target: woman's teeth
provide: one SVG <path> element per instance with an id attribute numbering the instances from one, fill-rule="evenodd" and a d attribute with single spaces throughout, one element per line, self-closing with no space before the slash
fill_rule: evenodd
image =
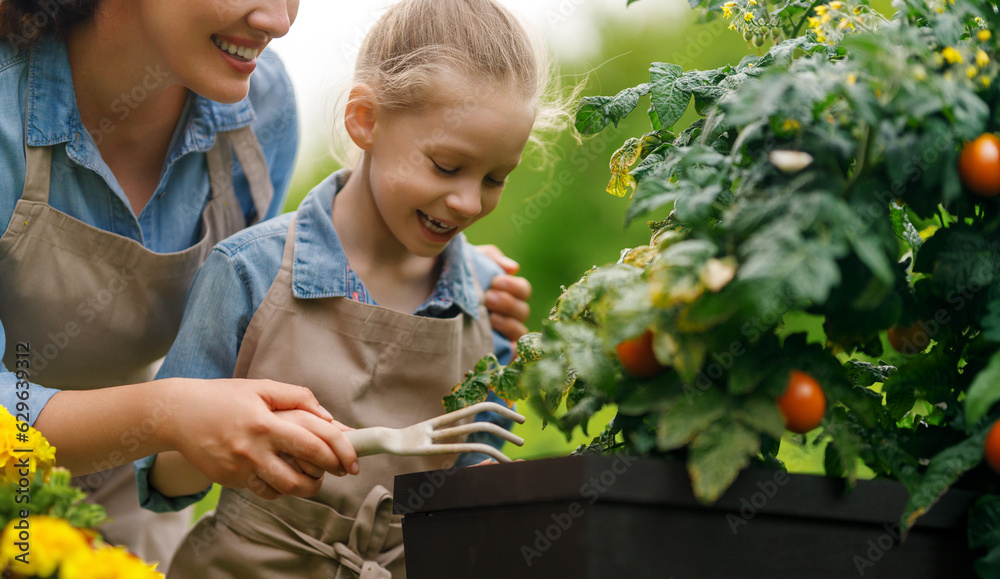
<path id="1" fill-rule="evenodd" d="M 423 223 L 431 232 L 439 234 L 446 234 L 456 229 L 457 226 L 445 224 L 434 219 L 422 212 L 418 211 Z"/>
<path id="2" fill-rule="evenodd" d="M 212 37 L 214 42 L 221 50 L 229 53 L 229 54 L 247 61 L 254 60 L 259 54 L 261 50 L 236 45 L 220 39 Z"/>

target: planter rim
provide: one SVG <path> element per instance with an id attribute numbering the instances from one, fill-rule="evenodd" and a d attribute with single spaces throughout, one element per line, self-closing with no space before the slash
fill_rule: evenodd
<path id="1" fill-rule="evenodd" d="M 675 460 L 636 457 L 619 454 L 560 457 L 480 467 L 406 474 L 395 477 L 394 513 L 406 515 L 439 511 L 538 503 L 616 503 L 712 510 L 754 516 L 758 514 L 842 521 L 894 524 L 899 521 L 909 496 L 903 483 L 887 480 L 859 480 L 853 490 L 846 494 L 844 480 L 819 475 L 791 474 L 756 466 L 745 469 L 733 484 L 714 504 L 705 505 L 694 498 L 685 464 Z M 967 510 L 981 494 L 953 488 L 926 514 L 917 521 L 916 528 L 957 530 L 964 529 Z"/>

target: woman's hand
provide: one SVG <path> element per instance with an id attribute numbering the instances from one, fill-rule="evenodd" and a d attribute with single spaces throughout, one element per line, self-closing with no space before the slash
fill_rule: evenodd
<path id="1" fill-rule="evenodd" d="M 490 289 L 485 292 L 486 305 L 490 312 L 491 324 L 495 330 L 512 341 L 516 341 L 528 331 L 525 325 L 530 312 L 527 302 L 531 294 L 531 286 L 527 279 L 513 275 L 519 271 L 519 264 L 506 256 L 495 245 L 483 245 L 476 248 L 503 268 L 507 275 L 499 275 L 494 278 Z"/>
<path id="2" fill-rule="evenodd" d="M 193 469 L 178 469 L 175 461 L 170 461 L 170 468 L 159 468 L 159 457 L 150 476 L 158 490 L 168 496 L 190 494 L 206 487 L 206 480 L 233 488 L 247 488 L 267 500 L 286 494 L 308 498 L 320 490 L 323 472 L 357 474 L 359 467 L 355 451 L 342 432 L 346 427 L 334 421 L 308 389 L 267 380 L 198 380 L 172 379 L 160 382 L 174 382 L 174 386 L 164 388 L 165 406 L 181 408 L 167 422 L 170 431 L 166 433 L 172 447 L 177 449 Z"/>

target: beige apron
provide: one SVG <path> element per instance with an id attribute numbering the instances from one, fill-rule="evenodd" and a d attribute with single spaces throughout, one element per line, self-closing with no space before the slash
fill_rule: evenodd
<path id="1" fill-rule="evenodd" d="M 49 206 L 52 147 L 26 147 L 26 178 L 22 197 L 16 204 L 12 219 L 0 241 L 0 315 L 6 334 L 5 366 L 14 368 L 15 343 L 28 342 L 32 350 L 30 381 L 59 389 L 90 389 L 152 380 L 157 362 L 165 356 L 179 328 L 185 300 L 193 275 L 217 242 L 247 226 L 232 184 L 232 145 L 250 183 L 258 216 L 266 213 L 273 191 L 263 154 L 250 126 L 227 133 L 218 133 L 215 146 L 207 153 L 212 198 L 202 213 L 202 239 L 191 248 L 176 253 L 156 254 L 135 240 L 90 226 Z M 100 529 L 110 542 L 125 545 L 148 561 L 160 561 L 164 569 L 190 522 L 190 512 L 156 514 L 139 507 L 132 465 L 112 455 L 99 466 L 109 468 L 74 481 L 91 493 L 91 500 L 105 506 L 113 521 Z M 129 444 L 128 433 L 122 433 L 122 445 Z"/>
<path id="2" fill-rule="evenodd" d="M 480 305 L 478 321 L 465 314 L 446 320 L 410 315 L 340 297 L 316 299 L 296 299 L 292 292 L 294 220 L 286 238 L 281 269 L 248 327 L 236 362 L 235 377 L 269 378 L 309 387 L 320 401 L 339 421 L 356 428 L 371 426 L 405 427 L 443 413 L 442 398 L 482 356 L 494 349 L 487 310 Z M 312 577 L 380 579 L 405 576 L 400 519 L 391 514 L 391 489 L 396 474 L 450 468 L 458 456 L 404 457 L 377 455 L 362 458 L 359 476 L 336 477 L 327 475 L 319 494 L 310 500 L 287 496 L 268 502 L 245 490 L 223 489 L 217 509 L 197 523 L 177 551 L 169 578 L 259 578 L 276 579 Z"/>

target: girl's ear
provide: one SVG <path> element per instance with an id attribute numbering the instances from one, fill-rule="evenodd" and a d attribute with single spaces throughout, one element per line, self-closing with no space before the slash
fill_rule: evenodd
<path id="1" fill-rule="evenodd" d="M 345 112 L 345 123 L 347 131 L 355 145 L 365 151 L 370 150 L 373 142 L 375 123 L 375 93 L 367 84 L 358 84 L 351 89 Z"/>

